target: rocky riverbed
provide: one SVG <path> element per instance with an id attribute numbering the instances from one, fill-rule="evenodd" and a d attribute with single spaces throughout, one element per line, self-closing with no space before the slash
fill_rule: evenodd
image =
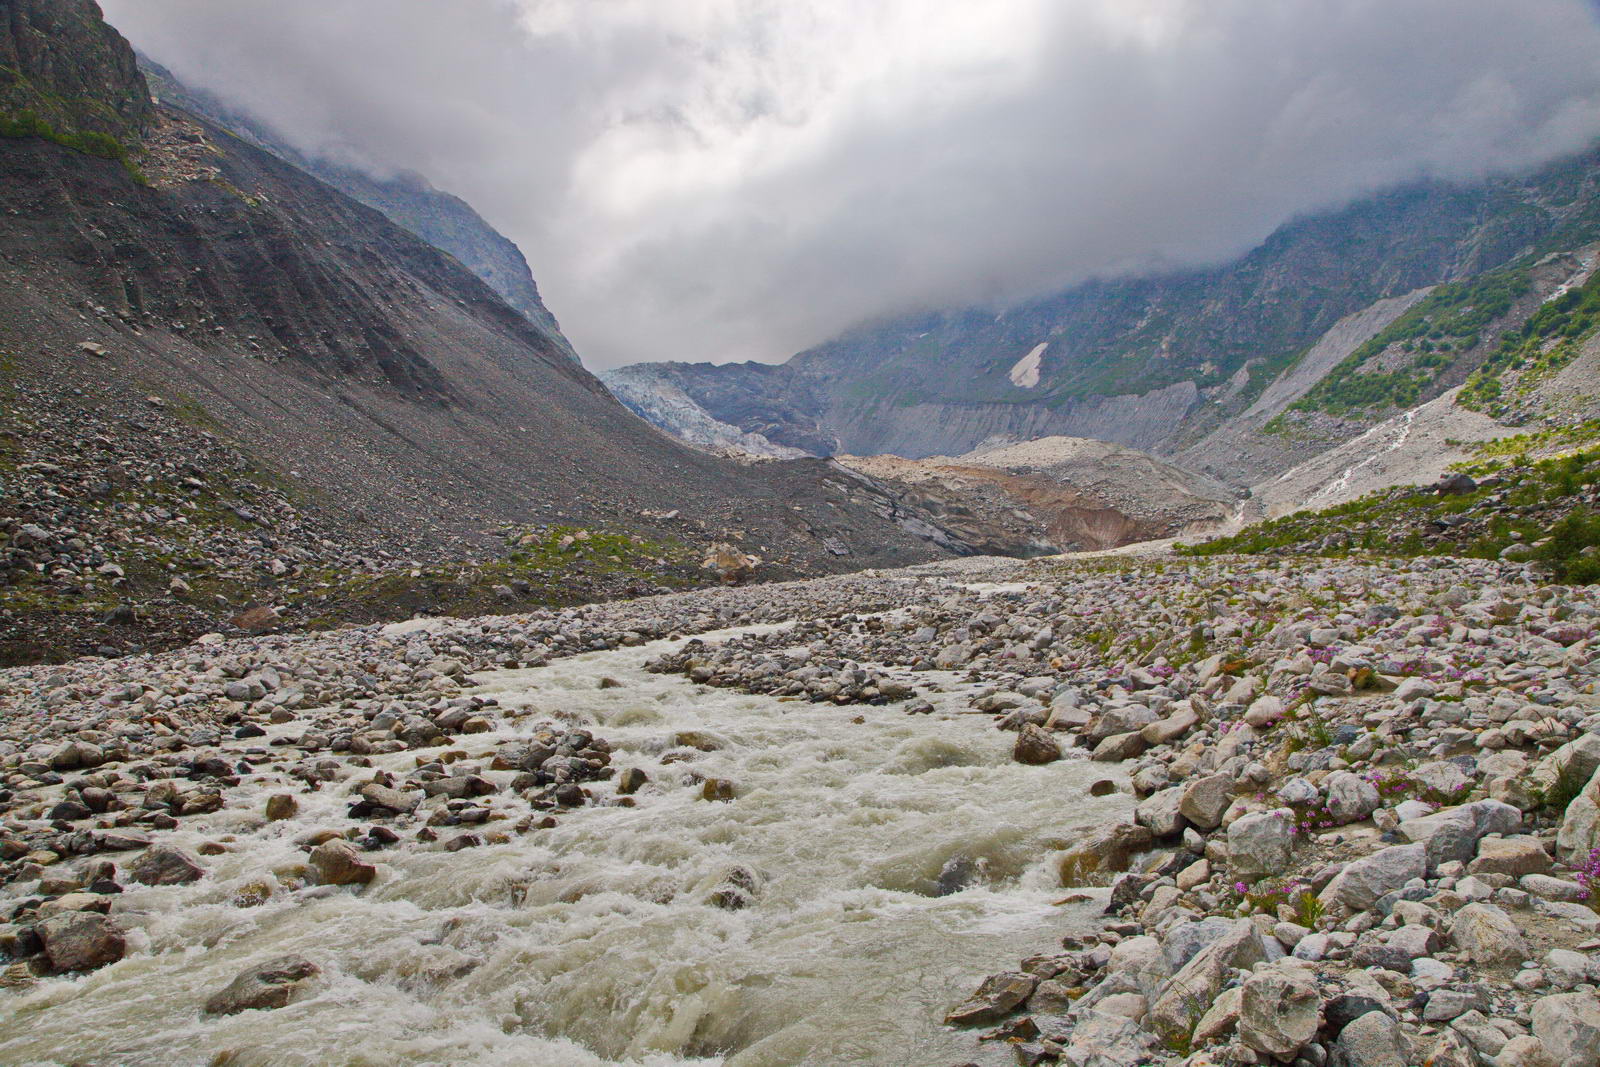
<path id="1" fill-rule="evenodd" d="M 385 1063 L 481 1063 L 1262 1064 L 1359 1067 L 1570 1067 L 1600 1063 L 1600 918 L 1588 894 L 1600 832 L 1600 710 L 1594 650 L 1600 611 L 1589 590 L 1544 584 L 1526 563 L 1441 559 L 1394 562 L 1151 559 L 1021 563 L 990 560 L 473 620 L 430 620 L 299 637 L 207 638 L 171 653 L 0 672 L 0 950 L 7 952 L 0 1060 L 21 1063 L 292 1063 L 336 1061 L 354 1045 Z"/>

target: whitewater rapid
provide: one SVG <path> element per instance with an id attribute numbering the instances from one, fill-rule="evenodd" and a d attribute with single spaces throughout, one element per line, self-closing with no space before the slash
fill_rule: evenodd
<path id="1" fill-rule="evenodd" d="M 1127 813 L 1129 794 L 1089 798 L 1088 783 L 1118 772 L 1081 760 L 1027 768 L 1008 758 L 1013 736 L 965 709 L 972 694 L 955 675 L 918 676 L 942 684 L 934 715 L 908 715 L 896 707 L 845 708 L 714 690 L 642 669 L 672 641 L 554 661 L 549 667 L 477 675 L 479 691 L 549 718 L 589 727 L 615 745 L 614 767 L 642 767 L 650 777 L 631 808 L 606 803 L 559 815 L 558 826 L 456 853 L 395 848 L 368 855 L 380 874 L 362 893 L 328 886 L 278 894 L 261 907 L 236 907 L 235 894 L 274 871 L 306 862 L 295 840 L 314 830 L 349 828 L 345 784 L 302 795 L 298 817 L 262 827 L 259 812 L 275 786 L 242 787 L 222 812 L 186 820 L 174 843 L 220 842 L 231 851 L 207 858 L 209 877 L 189 886 L 127 887 L 113 911 L 131 930 L 128 958 L 79 978 L 48 979 L 9 1000 L 0 1027 L 0 1062 L 8 1064 L 473 1064 L 568 1067 L 626 1063 L 727 1065 L 1012 1063 L 1011 1053 L 939 1023 L 982 979 L 1087 928 L 1095 903 L 1062 904 L 1051 858 L 1089 828 Z M 199 1006 L 245 967 L 294 952 L 324 968 L 312 995 L 281 1009 L 209 1018 Z M 711 900 L 738 867 L 757 877 L 750 905 L 733 911 Z M 673 738 L 689 730 L 716 747 L 689 762 L 661 762 Z M 734 801 L 705 801 L 689 773 L 733 781 Z M 460 737 L 448 747 L 484 754 L 519 731 Z M 373 757 L 374 766 L 408 771 L 419 752 Z M 941 871 L 949 889 L 955 871 L 969 872 L 965 888 L 940 896 Z"/>

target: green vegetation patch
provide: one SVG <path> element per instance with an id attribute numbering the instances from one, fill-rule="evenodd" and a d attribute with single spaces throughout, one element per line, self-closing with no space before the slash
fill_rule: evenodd
<path id="1" fill-rule="evenodd" d="M 1530 290 L 1532 265 L 1524 263 L 1462 282 L 1443 284 L 1346 358 L 1290 409 L 1349 416 L 1372 409 L 1413 406 L 1460 354 L 1477 346 L 1483 329 L 1508 313 L 1516 300 Z M 1388 370 L 1369 369 L 1369 364 L 1393 350 L 1405 364 Z"/>
<path id="2" fill-rule="evenodd" d="M 1194 545 L 1174 546 L 1179 556 L 1206 557 L 1232 554 L 1403 557 L 1450 555 L 1494 559 L 1514 544 L 1527 545 L 1520 557 L 1541 563 L 1554 581 L 1570 584 L 1600 583 L 1600 516 L 1588 503 L 1600 481 L 1600 447 L 1514 466 L 1494 458 L 1467 468 L 1487 480 L 1471 492 L 1444 496 L 1418 487 L 1389 488 L 1325 510 L 1300 512 L 1248 527 L 1237 534 Z"/>
<path id="3" fill-rule="evenodd" d="M 1596 272 L 1586 283 L 1544 304 L 1520 329 L 1505 336 L 1483 365 L 1472 374 L 1458 396 L 1458 404 L 1499 418 L 1514 414 L 1518 401 L 1574 359 L 1584 341 L 1600 326 L 1600 272 Z"/>
<path id="4" fill-rule="evenodd" d="M 94 131 L 59 131 L 41 116 L 29 109 L 12 114 L 0 114 L 0 137 L 11 139 L 39 138 L 83 154 L 119 162 L 139 184 L 148 185 L 148 180 L 133 158 L 127 146 L 110 135 Z"/>

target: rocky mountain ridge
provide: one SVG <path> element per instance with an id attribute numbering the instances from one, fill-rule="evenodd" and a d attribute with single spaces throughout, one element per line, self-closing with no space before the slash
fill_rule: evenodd
<path id="1" fill-rule="evenodd" d="M 234 135 L 285 160 L 359 202 L 380 211 L 392 221 L 455 258 L 489 285 L 506 303 L 523 314 L 575 363 L 580 360 L 552 313 L 545 307 L 524 255 L 516 245 L 493 228 L 464 201 L 432 187 L 419 175 L 404 174 L 385 179 L 296 150 L 276 131 L 210 93 L 190 89 L 164 67 L 141 55 L 138 61 L 157 99 L 209 120 Z"/>
<path id="2" fill-rule="evenodd" d="M 1323 413 L 1314 433 L 1317 447 L 1350 439 L 1389 415 L 1460 383 L 1487 359 L 1501 331 L 1516 330 L 1556 290 L 1593 257 L 1583 250 L 1600 234 L 1600 155 L 1590 152 L 1525 175 L 1468 186 L 1423 184 L 1372 196 L 1342 209 L 1288 223 L 1242 259 L 1219 267 L 1165 276 L 1096 281 L 1003 310 L 973 308 L 917 315 L 857 330 L 776 365 L 654 364 L 647 373 L 681 391 L 716 421 L 818 454 L 961 454 L 992 435 L 1022 440 L 1056 434 L 1097 438 L 1173 457 L 1241 486 L 1307 458 L 1312 448 L 1258 433 L 1286 393 L 1302 394 L 1331 374 L 1339 381 L 1379 372 L 1379 366 L 1342 367 L 1360 347 L 1406 314 L 1430 324 L 1413 340 L 1404 371 L 1388 369 L 1381 387 L 1364 383 L 1365 402 L 1331 411 L 1317 394 L 1306 407 Z M 1544 294 L 1531 302 L 1503 302 L 1499 272 L 1509 272 L 1519 290 Z M 1479 324 L 1461 307 L 1493 311 Z M 1243 446 L 1243 461 L 1228 471 L 1226 460 Z"/>

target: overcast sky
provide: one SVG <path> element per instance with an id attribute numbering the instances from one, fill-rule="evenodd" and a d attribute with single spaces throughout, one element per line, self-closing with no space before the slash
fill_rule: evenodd
<path id="1" fill-rule="evenodd" d="M 526 251 L 547 303 L 592 369 L 646 360 L 778 360 L 864 320 L 918 308 L 1006 302 L 1097 275 L 1220 260 L 1248 249 L 1288 217 L 1423 174 L 1464 180 L 1575 151 L 1600 135 L 1600 26 L 1591 0 L 101 0 L 112 23 L 181 78 L 253 112 L 303 149 L 375 169 L 412 169 L 471 203 Z"/>

